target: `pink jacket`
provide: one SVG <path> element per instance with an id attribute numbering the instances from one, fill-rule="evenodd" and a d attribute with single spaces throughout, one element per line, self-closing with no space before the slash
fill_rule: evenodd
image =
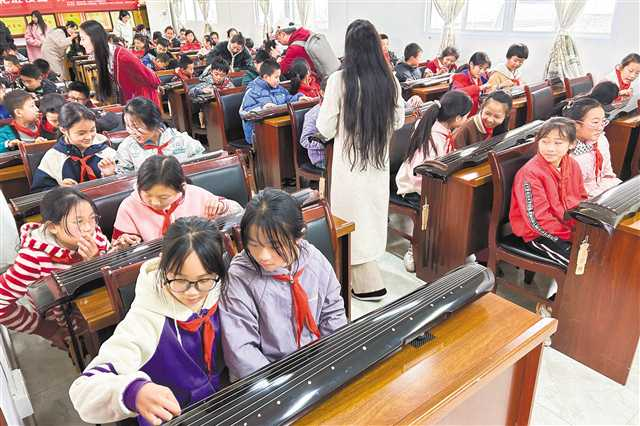
<path id="1" fill-rule="evenodd" d="M 27 51 L 29 60 L 31 62 L 42 57 L 42 44 L 45 39 L 45 34 L 43 33 L 38 25 L 34 25 L 28 24 L 25 35 L 25 39 L 27 47 Z"/>
<path id="2" fill-rule="evenodd" d="M 603 132 L 596 143 L 579 141 L 570 156 L 577 161 L 581 170 L 585 188 L 588 194 L 589 198 L 595 197 L 606 190 L 621 183 L 621 180 L 617 178 L 615 172 L 612 170 L 609 143 Z M 602 156 L 602 164 L 600 172 L 596 176 L 596 149 L 599 150 Z"/>
<path id="3" fill-rule="evenodd" d="M 113 240 L 123 234 L 139 235 L 145 241 L 157 239 L 162 237 L 163 216 L 155 213 L 141 200 L 137 190 L 134 190 L 119 206 L 114 225 Z M 204 216 L 206 203 L 209 199 L 218 198 L 225 206 L 225 210 L 220 216 L 239 212 L 243 209 L 237 202 L 219 197 L 200 187 L 187 184 L 183 201 L 172 214 L 171 223 L 180 217 L 199 216 Z"/>
<path id="4" fill-rule="evenodd" d="M 451 131 L 440 122 L 436 121 L 432 127 L 431 136 L 436 148 L 436 152 L 431 151 L 430 156 L 425 156 L 422 150 L 417 151 L 413 158 L 406 160 L 402 165 L 396 175 L 397 195 L 403 195 L 410 193 L 421 193 L 421 176 L 414 176 L 413 169 L 428 159 L 434 159 L 447 154 L 447 137 L 451 135 Z M 419 121 L 415 123 L 417 128 Z"/>

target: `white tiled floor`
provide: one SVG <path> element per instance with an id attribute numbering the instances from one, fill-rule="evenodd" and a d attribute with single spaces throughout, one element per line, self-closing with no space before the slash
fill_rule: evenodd
<path id="1" fill-rule="evenodd" d="M 545 348 L 535 401 L 532 425 L 639 425 L 639 398 L 640 378 L 638 366 L 640 355 L 636 354 L 628 385 L 622 386 L 550 348 Z M 68 386 L 77 376 L 66 354 L 50 347 L 42 339 L 32 336 L 14 335 L 14 343 L 35 411 L 38 424 L 44 426 L 68 426 L 83 425 L 74 410 L 68 396 Z M 381 260 L 380 265 L 390 295 L 383 301 L 375 303 L 353 300 L 352 305 L 354 319 L 365 314 L 408 293 L 422 284 L 413 274 L 407 273 L 399 256 L 406 250 L 406 243 L 390 238 L 389 250 Z"/>

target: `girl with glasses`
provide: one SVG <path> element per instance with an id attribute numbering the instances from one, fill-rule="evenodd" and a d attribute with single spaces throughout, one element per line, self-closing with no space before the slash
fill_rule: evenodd
<path id="1" fill-rule="evenodd" d="M 590 198 L 594 197 L 608 189 L 621 183 L 612 169 L 609 143 L 603 131 L 608 123 L 603 106 L 595 99 L 588 97 L 583 97 L 568 103 L 563 110 L 563 116 L 573 119 L 576 123 L 576 132 L 577 142 L 570 155 L 577 161 L 581 169 L 585 188 Z"/>
<path id="2" fill-rule="evenodd" d="M 136 285 L 134 302 L 123 320 L 117 326 L 113 335 L 101 347 L 98 355 L 72 385 L 69 392 L 74 406 L 83 420 L 90 423 L 110 423 L 137 416 L 140 424 L 158 425 L 180 414 L 182 409 L 209 396 L 221 388 L 226 382 L 221 346 L 218 298 L 226 276 L 222 238 L 213 222 L 197 217 L 184 217 L 172 224 L 164 238 L 160 257 L 142 263 Z"/>

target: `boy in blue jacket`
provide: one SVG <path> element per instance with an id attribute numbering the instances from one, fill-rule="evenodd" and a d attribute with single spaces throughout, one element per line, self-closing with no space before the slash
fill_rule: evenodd
<path id="1" fill-rule="evenodd" d="M 242 102 L 240 110 L 240 115 L 243 120 L 243 128 L 246 142 L 252 146 L 254 138 L 254 122 L 244 120 L 245 116 L 251 111 L 256 111 L 301 100 L 307 100 L 308 98 L 299 93 L 292 95 L 284 88 L 279 84 L 281 72 L 279 64 L 274 59 L 269 59 L 264 61 L 260 67 L 259 72 L 260 77 L 249 83 Z"/>

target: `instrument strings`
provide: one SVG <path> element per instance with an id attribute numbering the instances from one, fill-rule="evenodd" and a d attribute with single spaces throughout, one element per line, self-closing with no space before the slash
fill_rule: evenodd
<path id="1" fill-rule="evenodd" d="M 434 297 L 438 298 L 447 293 L 453 294 L 456 287 L 462 287 L 460 283 L 478 274 L 477 270 L 463 271 L 459 276 L 451 277 L 438 285 L 427 286 L 380 310 L 375 312 L 375 317 L 379 317 L 394 310 L 400 305 L 409 305 L 413 302 L 421 302 L 397 316 L 392 316 L 379 322 L 374 322 L 367 316 L 361 321 L 354 323 L 355 327 L 350 327 L 337 332 L 322 346 L 323 352 L 312 355 L 318 348 L 314 346 L 295 352 L 293 356 L 274 370 L 255 376 L 250 376 L 251 382 L 234 387 L 232 386 L 209 397 L 210 403 L 206 405 L 206 400 L 199 402 L 204 405 L 185 414 L 179 421 L 197 421 L 200 425 L 210 414 L 216 418 L 237 407 L 237 403 L 242 403 L 242 395 L 240 400 L 236 400 L 234 406 L 221 413 L 206 413 L 221 405 L 227 404 L 229 400 L 234 398 L 239 388 L 252 387 L 258 378 L 266 379 L 266 375 L 283 374 L 301 365 L 297 362 L 303 358 L 309 358 L 305 364 L 311 367 L 299 369 L 296 377 L 298 381 L 288 385 L 286 389 L 275 389 L 257 400 L 254 395 L 245 395 L 244 400 L 251 400 L 251 404 L 240 411 L 234 413 L 226 419 L 243 413 L 263 400 L 271 398 L 271 402 L 291 389 L 307 381 L 319 372 L 344 358 L 354 351 L 385 332 L 389 328 L 410 317 L 429 303 L 433 306 Z M 262 404 L 257 408 L 247 414 L 242 418 L 249 416 L 257 411 L 266 404 Z M 332 354 L 332 358 L 323 357 L 327 352 Z M 273 396 L 277 391 L 282 391 L 279 395 Z M 225 422 L 224 418 L 216 422 Z M 207 422 L 214 419 L 208 417 Z M 204 412 L 204 416 L 199 415 Z"/>

